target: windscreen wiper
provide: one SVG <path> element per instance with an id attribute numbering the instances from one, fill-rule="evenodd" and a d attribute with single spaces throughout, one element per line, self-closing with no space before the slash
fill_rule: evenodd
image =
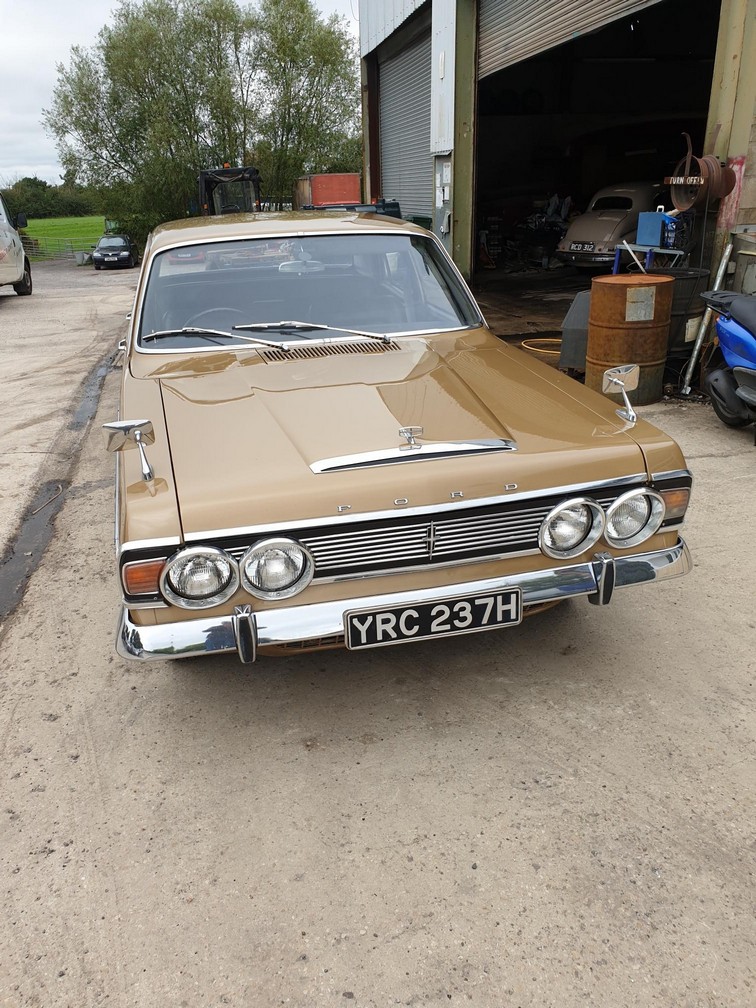
<path id="1" fill-rule="evenodd" d="M 390 338 L 387 334 L 349 329 L 327 324 L 305 322 L 293 320 L 283 321 L 275 322 L 262 322 L 231 326 L 235 330 L 260 330 L 264 331 L 275 330 L 281 331 L 294 330 L 302 331 L 313 330 L 328 330 L 347 334 L 351 336 L 364 337 L 380 340 L 385 343 L 390 343 Z"/>
<path id="2" fill-rule="evenodd" d="M 196 327 L 185 327 L 178 329 L 173 329 L 153 332 L 140 337 L 140 341 L 144 343 L 163 338 L 167 338 L 184 335 L 198 336 L 218 345 L 222 345 L 221 340 L 214 338 L 219 337 L 228 340 L 236 340 L 251 344 L 270 346 L 282 348 L 286 345 L 284 341 L 270 340 L 254 337 L 247 337 L 243 335 L 219 330 Z M 233 327 L 237 328 L 247 328 L 245 327 Z"/>

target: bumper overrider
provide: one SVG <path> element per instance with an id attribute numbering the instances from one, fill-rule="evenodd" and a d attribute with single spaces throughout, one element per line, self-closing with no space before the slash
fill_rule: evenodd
<path id="1" fill-rule="evenodd" d="M 157 660 L 235 652 L 243 663 L 253 662 L 259 649 L 317 642 L 322 639 L 338 637 L 344 633 L 344 613 L 356 609 L 379 609 L 417 604 L 460 594 L 471 595 L 517 588 L 521 591 L 523 608 L 583 595 L 596 605 L 608 605 L 615 589 L 681 576 L 689 572 L 692 566 L 689 551 L 684 541 L 680 537 L 673 547 L 643 554 L 615 558 L 610 553 L 596 553 L 591 561 L 510 576 L 457 583 L 429 589 L 389 593 L 311 604 L 294 604 L 283 608 L 253 612 L 250 606 L 238 606 L 235 614 L 141 627 L 133 623 L 124 605 L 120 616 L 117 638 L 117 652 L 126 659 Z"/>

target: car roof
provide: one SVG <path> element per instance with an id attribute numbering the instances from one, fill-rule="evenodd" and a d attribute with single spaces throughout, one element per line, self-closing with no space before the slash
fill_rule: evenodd
<path id="1" fill-rule="evenodd" d="M 634 182 L 620 183 L 604 187 L 596 192 L 591 199 L 592 202 L 601 197 L 615 195 L 623 195 L 632 198 L 636 198 L 654 194 L 665 187 L 663 183 L 647 181 L 648 182 Z"/>
<path id="2" fill-rule="evenodd" d="M 346 233 L 406 232 L 425 235 L 425 230 L 417 225 L 383 214 L 367 214 L 341 211 L 263 212 L 190 218 L 168 222 L 157 227 L 152 233 L 151 252 L 181 244 L 253 237 L 273 237 L 277 236 Z"/>

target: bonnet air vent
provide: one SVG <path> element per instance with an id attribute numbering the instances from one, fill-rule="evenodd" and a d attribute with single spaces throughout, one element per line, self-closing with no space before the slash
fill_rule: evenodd
<path id="1" fill-rule="evenodd" d="M 381 354 L 400 350 L 399 344 L 393 341 L 386 343 L 379 340 L 367 340 L 365 341 L 347 341 L 313 345 L 301 344 L 293 345 L 286 350 L 275 348 L 271 349 L 259 350 L 260 356 L 269 363 L 284 362 L 299 359 L 307 359 L 320 358 L 341 355 L 368 354 Z"/>

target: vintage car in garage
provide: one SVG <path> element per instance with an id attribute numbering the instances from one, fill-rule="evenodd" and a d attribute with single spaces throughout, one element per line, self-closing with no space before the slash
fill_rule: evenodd
<path id="1" fill-rule="evenodd" d="M 675 441 L 636 416 L 623 385 L 632 388 L 633 367 L 611 369 L 606 380 L 619 399 L 596 393 L 495 337 L 440 241 L 417 225 L 377 214 L 300 212 L 189 219 L 158 227 L 147 244 L 128 333 L 118 418 L 106 425 L 107 446 L 116 453 L 117 564 L 122 600 L 116 648 L 123 657 L 150 660 L 231 652 L 247 663 L 259 656 L 343 646 L 355 650 L 509 627 L 550 604 L 582 596 L 597 605 L 622 604 L 625 590 L 656 591 L 650 584 L 688 572 L 690 555 L 680 533 L 690 495 L 691 475 Z"/>
<path id="2" fill-rule="evenodd" d="M 636 240 L 639 216 L 643 212 L 654 211 L 669 198 L 669 189 L 661 184 L 650 182 L 635 182 L 610 185 L 596 192 L 589 202 L 586 211 L 572 220 L 564 236 L 557 245 L 556 257 L 579 268 L 586 268 L 597 271 L 612 269 L 617 245 L 624 241 L 631 244 Z"/>

